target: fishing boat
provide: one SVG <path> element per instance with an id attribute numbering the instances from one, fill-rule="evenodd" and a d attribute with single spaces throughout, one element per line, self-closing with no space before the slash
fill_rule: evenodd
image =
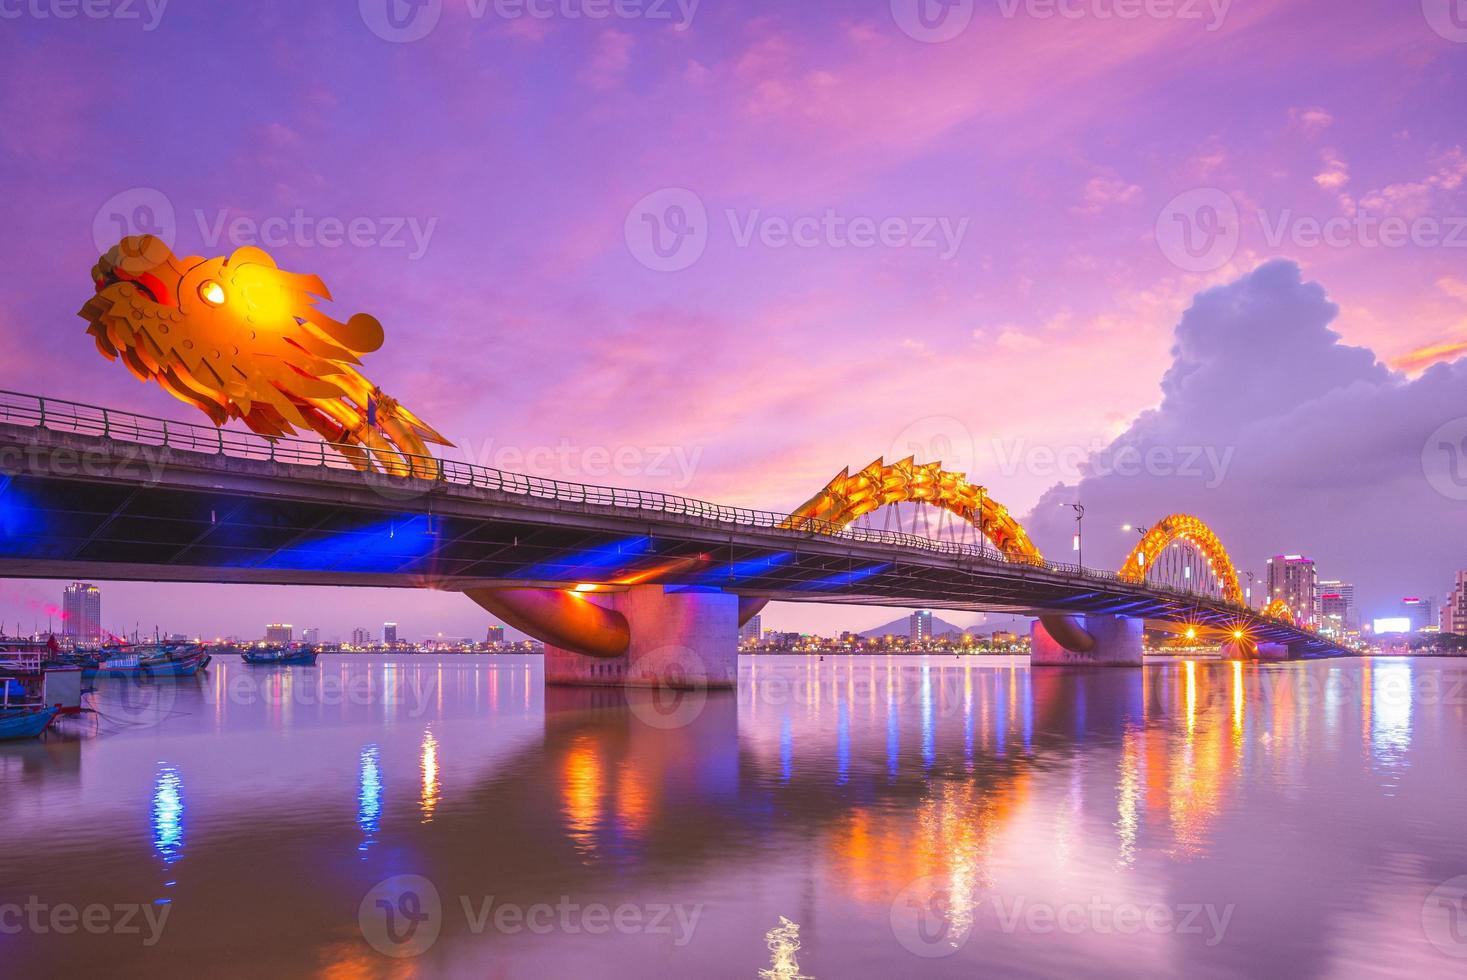
<path id="1" fill-rule="evenodd" d="M 37 651 L 0 650 L 0 722 L 0 738 L 22 738 L 34 723 L 37 734 L 45 729 L 56 715 L 73 715 L 81 713 L 82 670 L 79 666 L 50 663 L 44 653 Z M 32 716 L 49 711 L 49 716 L 43 719 Z"/>
<path id="2" fill-rule="evenodd" d="M 49 727 L 59 712 L 57 707 L 29 706 L 0 708 L 0 741 L 6 741 L 33 738 L 37 737 Z"/>
<path id="3" fill-rule="evenodd" d="M 212 657 L 205 651 L 197 648 L 167 648 L 150 648 L 129 653 L 118 653 L 104 659 L 95 669 L 94 676 L 106 678 L 127 677 L 191 677 L 207 666 Z"/>
<path id="4" fill-rule="evenodd" d="M 280 666 L 314 666 L 319 652 L 313 648 L 304 647 L 297 649 L 271 648 L 255 650 L 244 650 L 241 655 L 246 664 Z"/>

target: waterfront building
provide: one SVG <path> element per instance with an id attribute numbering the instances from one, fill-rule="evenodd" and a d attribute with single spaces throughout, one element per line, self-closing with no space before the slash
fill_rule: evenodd
<path id="1" fill-rule="evenodd" d="M 398 642 L 398 624 L 394 622 L 387 622 L 383 624 L 383 644 L 390 648 L 395 646 Z"/>
<path id="2" fill-rule="evenodd" d="M 911 643 L 916 644 L 926 642 L 932 639 L 933 629 L 933 617 L 931 611 L 925 610 L 920 610 L 911 614 L 909 626 L 909 639 Z"/>
<path id="3" fill-rule="evenodd" d="M 762 615 L 755 615 L 739 629 L 739 643 L 751 645 L 759 643 L 762 637 Z"/>
<path id="4" fill-rule="evenodd" d="M 1454 588 L 1446 602 L 1442 607 L 1440 624 L 1442 632 L 1467 635 L 1467 571 L 1457 571 Z"/>
<path id="5" fill-rule="evenodd" d="M 506 631 L 504 626 L 500 625 L 492 625 L 488 627 L 486 638 L 486 643 L 490 646 L 504 646 L 506 638 Z"/>
<path id="6" fill-rule="evenodd" d="M 1355 602 L 1355 589 L 1353 584 L 1337 580 L 1319 580 L 1317 588 L 1317 606 L 1321 624 L 1343 632 L 1358 629 L 1359 623 Z"/>
<path id="7" fill-rule="evenodd" d="M 100 591 L 94 584 L 77 582 L 67 587 L 63 594 L 63 636 L 82 643 L 97 643 L 102 639 L 101 620 L 101 600 Z"/>
<path id="8" fill-rule="evenodd" d="M 293 626 L 289 624 L 268 624 L 265 630 L 265 643 L 287 645 L 293 642 Z"/>
<path id="9" fill-rule="evenodd" d="M 1312 626 L 1318 622 L 1317 589 L 1317 575 L 1313 559 L 1300 555 L 1278 555 L 1268 560 L 1267 579 L 1268 601 L 1282 600 L 1297 621 L 1302 625 Z"/>

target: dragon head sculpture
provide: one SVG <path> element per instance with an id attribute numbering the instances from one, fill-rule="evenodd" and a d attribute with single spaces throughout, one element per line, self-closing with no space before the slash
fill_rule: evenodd
<path id="1" fill-rule="evenodd" d="M 92 272 L 96 293 L 79 312 L 102 355 L 121 360 L 140 380 L 154 380 L 175 397 L 200 409 L 218 426 L 237 418 L 254 431 L 272 438 L 297 434 L 298 429 L 312 429 L 361 469 L 379 468 L 394 474 L 431 475 L 432 463 L 426 443 L 449 444 L 442 436 L 359 373 L 360 356 L 382 347 L 384 332 L 376 318 L 359 312 L 343 323 L 321 312 L 316 303 L 331 296 L 319 277 L 282 271 L 266 251 L 242 246 L 225 258 L 176 257 L 163 241 L 153 236 L 127 237 L 101 257 Z"/>

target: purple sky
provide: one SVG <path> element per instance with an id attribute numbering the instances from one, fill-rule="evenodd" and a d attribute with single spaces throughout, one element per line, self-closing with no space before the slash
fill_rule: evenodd
<path id="1" fill-rule="evenodd" d="M 262 243 L 287 268 L 324 277 L 341 313 L 373 312 L 389 336 L 365 370 L 456 442 L 459 457 L 574 479 L 636 485 L 771 509 L 795 506 L 839 470 L 887 454 L 939 455 L 990 487 L 1058 557 L 1069 553 L 1062 500 L 1087 502 L 1087 561 L 1114 564 L 1129 544 L 1118 528 L 1188 508 L 1211 522 L 1246 569 L 1281 551 L 1315 553 L 1324 573 L 1357 581 L 1366 615 L 1389 612 L 1400 594 L 1442 594 L 1466 558 L 1467 498 L 1440 445 L 1466 439 L 1467 245 L 1467 156 L 1461 93 L 1467 89 L 1467 15 L 1461 0 L 1342 4 L 1334 0 L 1242 0 L 1152 5 L 1170 15 L 1117 18 L 1113 1 L 971 0 L 920 20 L 915 0 L 597 4 L 596 0 L 450 0 L 389 12 L 388 3 L 99 4 L 95 18 L 48 0 L 0 8 L 0 186 L 5 187 L 0 386 L 192 420 L 203 418 L 97 356 L 75 312 L 91 291 L 86 270 L 122 231 L 161 230 L 184 255 Z M 488 618 L 460 596 L 424 593 L 107 585 L 107 624 L 254 634 L 276 617 L 337 634 L 395 617 L 410 637 L 434 630 L 479 635 Z M 783 607 L 766 615 L 767 626 L 826 629 L 883 623 L 891 612 Z M 30 621 L 59 599 L 60 583 L 0 582 L 0 619 Z M 1120 446 L 1157 451 L 1137 475 L 1113 464 Z M 627 472 L 596 472 L 601 451 L 623 451 Z"/>

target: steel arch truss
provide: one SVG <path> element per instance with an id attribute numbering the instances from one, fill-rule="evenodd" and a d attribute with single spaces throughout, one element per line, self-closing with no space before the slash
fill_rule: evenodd
<path id="1" fill-rule="evenodd" d="M 793 529 L 819 530 L 823 524 L 836 531 L 883 507 L 905 503 L 925 503 L 941 508 L 973 526 L 1009 561 L 1035 565 L 1044 561 L 1038 548 L 1031 542 L 1024 528 L 1009 514 L 1007 508 L 992 499 L 984 487 L 971 483 L 965 475 L 943 470 L 940 462 L 916 464 L 912 456 L 890 465 L 880 458 L 855 474 L 844 468 L 829 484 L 792 514 L 784 526 Z"/>

